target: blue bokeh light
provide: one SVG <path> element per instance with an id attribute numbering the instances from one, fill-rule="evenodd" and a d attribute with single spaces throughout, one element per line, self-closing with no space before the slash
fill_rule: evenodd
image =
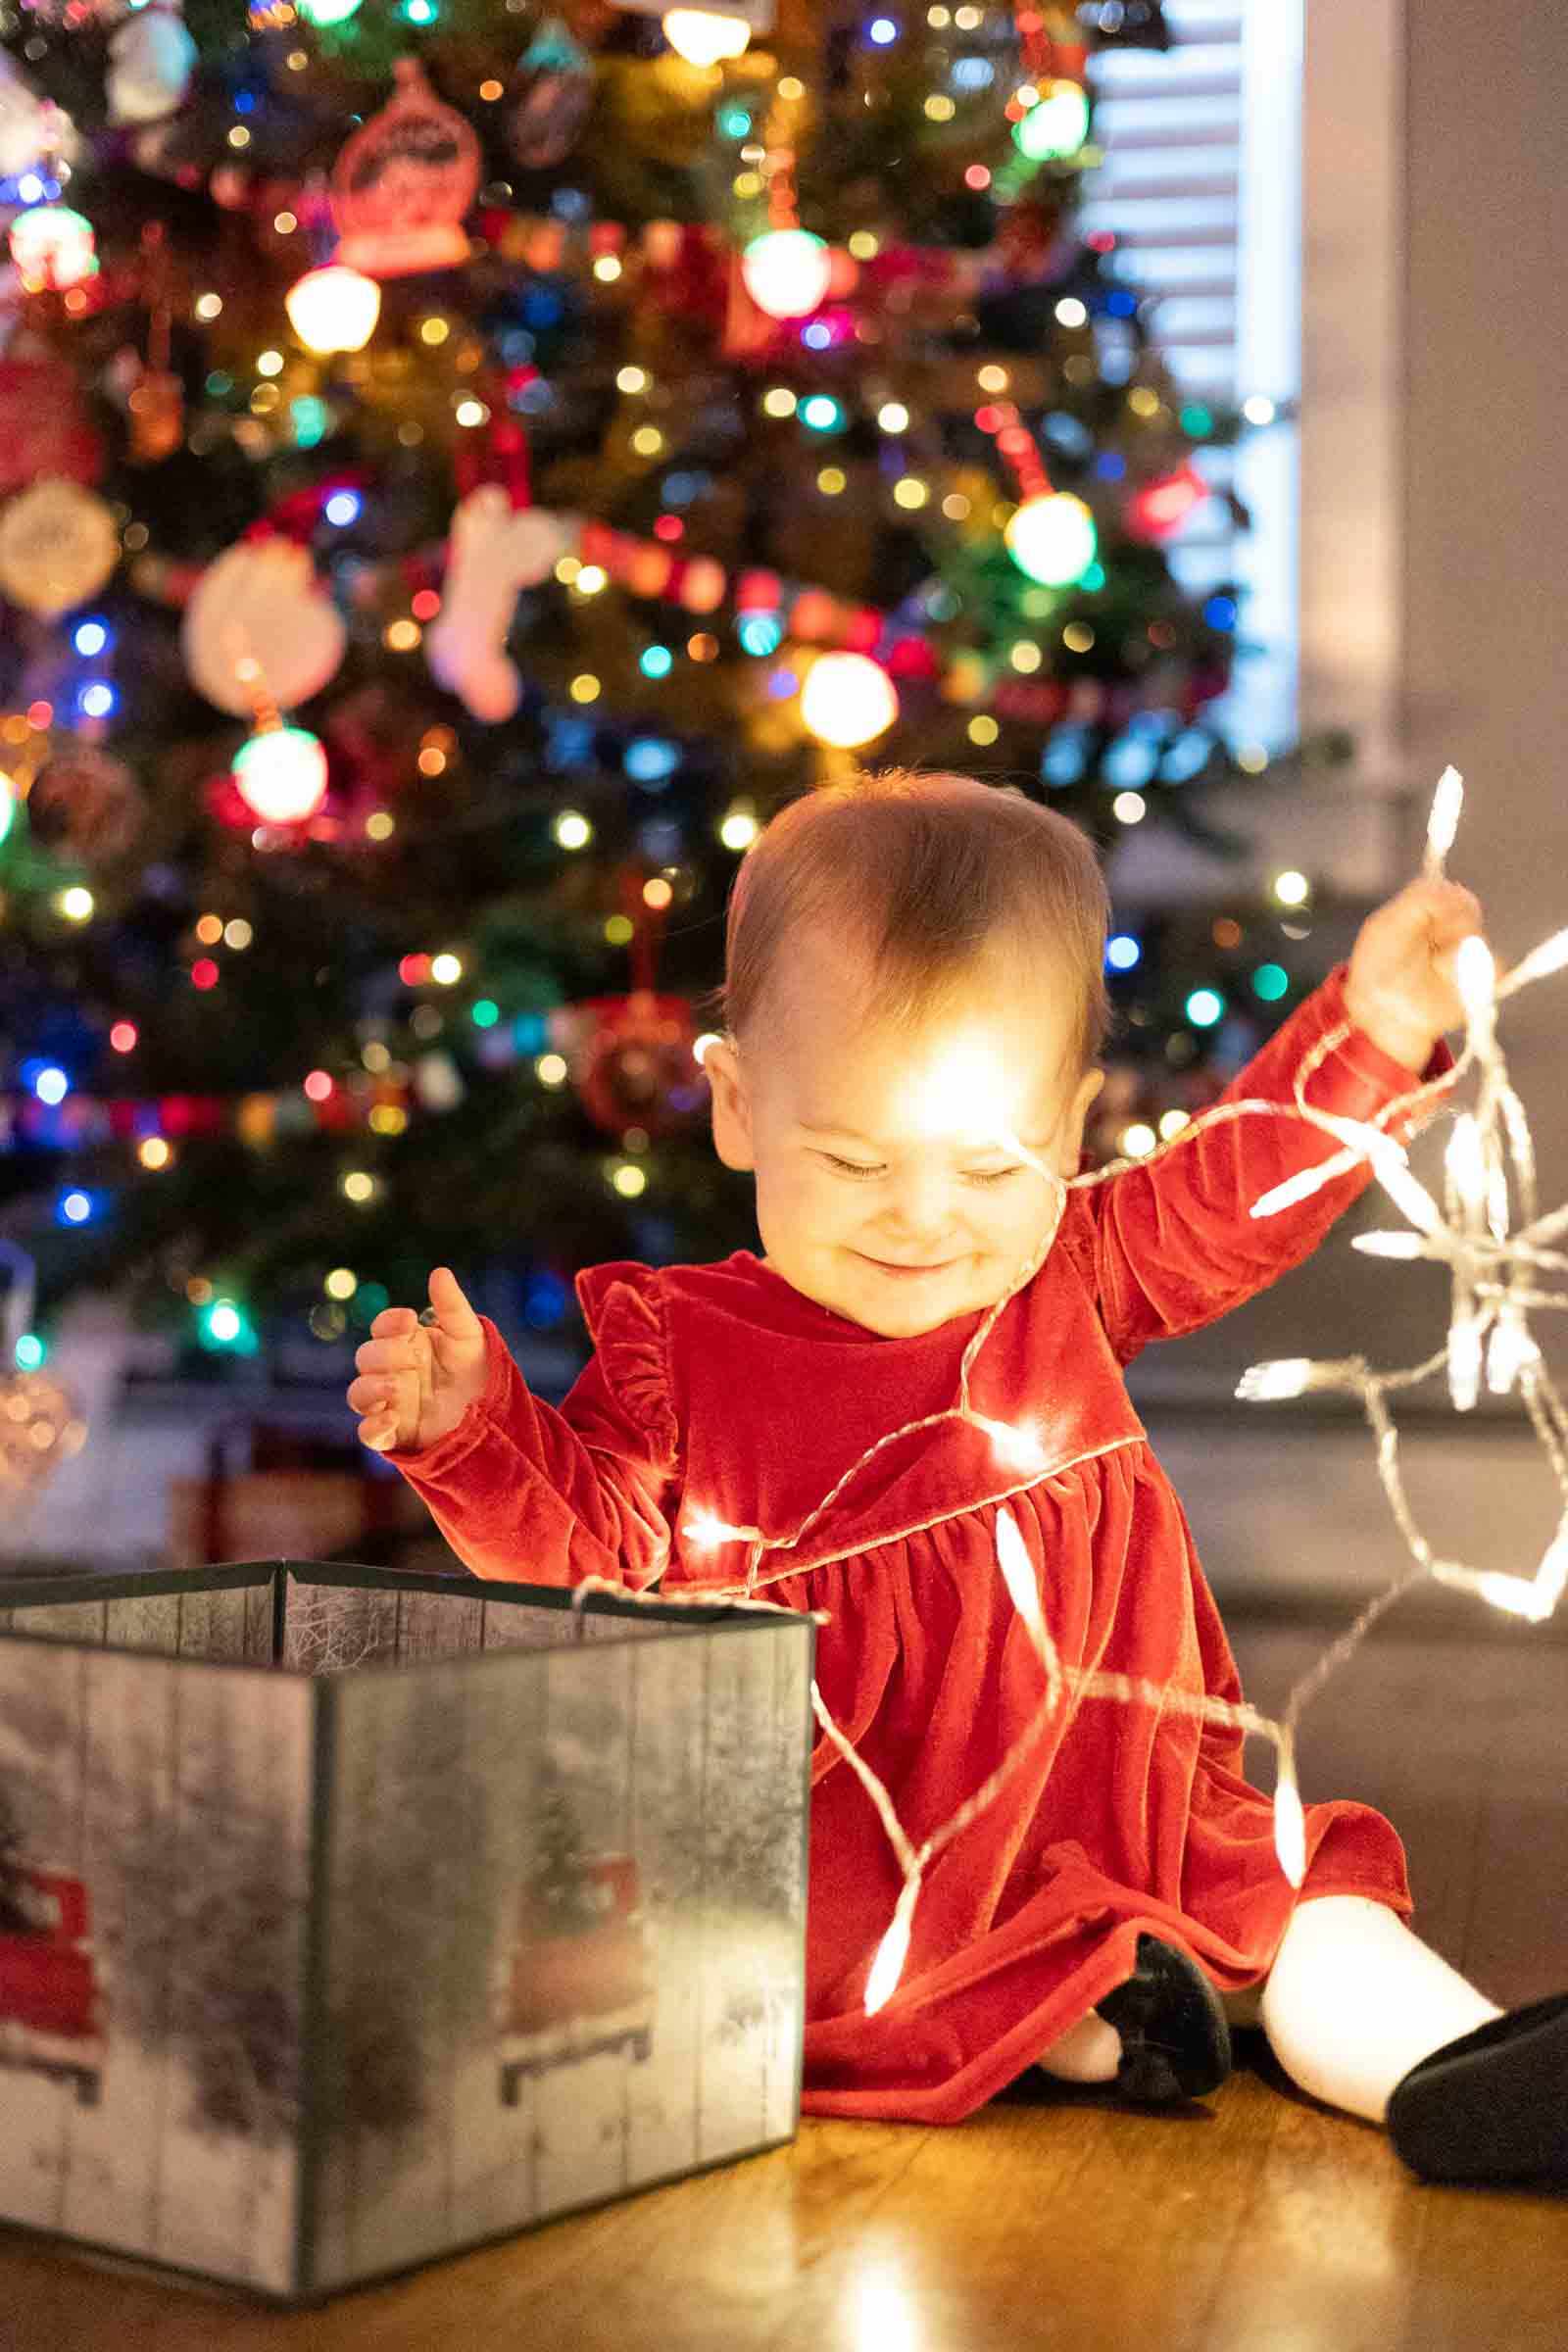
<path id="1" fill-rule="evenodd" d="M 646 784 L 662 782 L 674 772 L 680 762 L 680 749 L 675 743 L 655 736 L 642 736 L 630 739 L 623 755 L 624 772 L 635 781 Z"/>

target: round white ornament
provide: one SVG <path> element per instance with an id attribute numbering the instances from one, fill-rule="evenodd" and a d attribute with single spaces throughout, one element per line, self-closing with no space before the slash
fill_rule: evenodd
<path id="1" fill-rule="evenodd" d="M 97 594 L 112 576 L 122 555 L 119 532 L 109 506 L 93 492 L 61 477 L 44 477 L 0 508 L 0 593 L 29 612 L 50 617 L 71 610 Z"/>
<path id="2" fill-rule="evenodd" d="M 110 67 L 106 82 L 111 122 L 118 124 L 153 122 L 172 113 L 182 101 L 197 60 L 197 46 L 182 19 L 181 0 L 150 0 L 141 12 L 124 21 L 109 40 Z"/>
<path id="3" fill-rule="evenodd" d="M 17 178 L 38 163 L 69 119 L 39 96 L 5 52 L 0 52 L 0 178 Z"/>
<path id="4" fill-rule="evenodd" d="M 287 710 L 309 701 L 330 681 L 343 661 L 346 639 L 342 619 L 316 573 L 309 551 L 286 540 L 270 539 L 230 548 L 203 571 L 186 608 L 180 635 L 186 669 L 197 689 L 219 708 L 234 715 L 251 716 L 263 697 Z"/>

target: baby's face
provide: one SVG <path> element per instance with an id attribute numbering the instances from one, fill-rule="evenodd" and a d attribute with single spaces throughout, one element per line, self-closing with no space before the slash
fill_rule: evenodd
<path id="1" fill-rule="evenodd" d="M 1068 1059 L 1077 1017 L 1056 974 L 999 954 L 951 1012 L 920 1032 L 899 1033 L 865 1027 L 854 1011 L 865 977 L 854 947 L 815 931 L 789 945 L 788 962 L 744 1052 L 726 1044 L 710 1047 L 705 1066 L 712 1084 L 715 1145 L 726 1164 L 756 1173 L 758 1220 L 767 1263 L 805 1296 L 885 1337 L 909 1337 L 992 1304 L 1008 1291 L 1040 1244 L 1054 1211 L 1051 1186 L 1001 1138 L 1009 1134 L 1063 1177 L 1077 1172 L 1085 1114 L 1103 1078 L 1098 1070 L 1076 1079 Z M 989 1109 L 976 1116 L 976 1097 L 958 1081 L 979 1072 Z"/>

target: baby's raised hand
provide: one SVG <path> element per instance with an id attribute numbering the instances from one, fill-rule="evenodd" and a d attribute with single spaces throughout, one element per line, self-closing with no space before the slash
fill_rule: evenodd
<path id="1" fill-rule="evenodd" d="M 430 1273 L 428 1321 L 408 1307 L 387 1307 L 373 1319 L 368 1340 L 357 1350 L 358 1377 L 347 1390 L 347 1403 L 361 1418 L 357 1434 L 363 1443 L 374 1450 L 428 1447 L 458 1425 L 470 1404 L 483 1395 L 488 1380 L 484 1329 L 450 1269 L 438 1267 Z"/>
<path id="2" fill-rule="evenodd" d="M 1449 881 L 1421 878 L 1409 884 L 1363 922 L 1350 957 L 1345 1003 L 1350 1019 L 1396 1061 L 1417 1074 L 1424 1069 L 1438 1041 L 1465 1021 L 1464 1005 L 1455 981 L 1455 952 L 1463 937 L 1485 934 L 1482 905 L 1471 891 Z"/>

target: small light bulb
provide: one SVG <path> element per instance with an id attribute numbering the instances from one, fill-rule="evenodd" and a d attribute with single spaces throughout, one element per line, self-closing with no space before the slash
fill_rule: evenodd
<path id="1" fill-rule="evenodd" d="M 863 2004 L 866 2016 L 877 2014 L 897 1988 L 909 1950 L 913 1905 L 919 1890 L 919 1879 L 916 1875 L 906 1882 L 892 1922 L 879 1946 L 867 1983 Z"/>
<path id="2" fill-rule="evenodd" d="M 1306 1866 L 1304 1814 L 1297 1784 L 1294 1762 L 1288 1752 L 1282 1752 L 1274 1799 L 1274 1837 L 1277 1855 L 1283 1872 L 1292 1886 L 1298 1888 L 1303 1883 Z"/>
<path id="3" fill-rule="evenodd" d="M 1236 1392 L 1238 1397 L 1247 1400 L 1271 1400 L 1295 1396 L 1303 1393 L 1309 1385 L 1312 1368 L 1311 1358 L 1299 1357 L 1265 1361 L 1250 1367 L 1244 1373 Z"/>

